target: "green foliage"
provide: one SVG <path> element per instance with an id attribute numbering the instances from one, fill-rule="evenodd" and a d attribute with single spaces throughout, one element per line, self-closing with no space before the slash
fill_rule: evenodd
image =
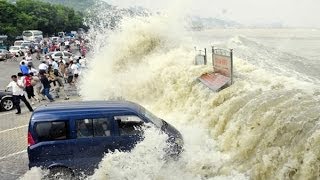
<path id="1" fill-rule="evenodd" d="M 41 30 L 44 34 L 51 35 L 60 31 L 67 31 L 76 30 L 80 27 L 87 29 L 83 24 L 83 13 L 74 10 L 74 9 L 60 5 L 55 5 L 37 0 L 17 0 L 14 4 L 10 3 L 6 0 L 0 0 L 0 34 L 5 34 L 10 37 L 14 37 L 22 34 L 22 30 Z"/>

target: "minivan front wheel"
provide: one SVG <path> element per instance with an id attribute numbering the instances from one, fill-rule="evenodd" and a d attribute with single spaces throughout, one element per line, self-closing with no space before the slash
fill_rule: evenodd
<path id="1" fill-rule="evenodd" d="M 63 167 L 53 167 L 49 169 L 48 179 L 53 180 L 62 179 L 71 180 L 69 179 L 74 179 L 74 174 L 69 168 Z"/>

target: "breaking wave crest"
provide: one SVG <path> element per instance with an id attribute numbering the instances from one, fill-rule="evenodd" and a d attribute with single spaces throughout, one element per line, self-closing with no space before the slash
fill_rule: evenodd
<path id="1" fill-rule="evenodd" d="M 152 16 L 142 18 L 124 18 L 118 29 L 110 32 L 103 45 L 99 46 L 99 50 L 89 56 L 90 65 L 88 70 L 82 78 L 81 93 L 84 100 L 103 99 L 124 99 L 137 102 L 146 107 L 175 126 L 183 135 L 185 142 L 185 150 L 178 161 L 167 162 L 162 159 L 163 154 L 162 149 L 165 137 L 151 130 L 146 133 L 146 139 L 142 142 L 130 153 L 117 152 L 106 155 L 99 167 L 89 179 L 148 179 L 315 179 L 320 177 L 320 92 L 316 83 L 311 80 L 307 82 L 285 73 L 277 73 L 274 69 L 261 67 L 247 59 L 235 57 L 235 83 L 230 87 L 218 92 L 213 92 L 195 80 L 203 73 L 211 70 L 210 66 L 194 66 L 192 62 L 194 57 L 192 38 L 179 26 L 172 26 L 171 18 L 160 16 Z M 271 54 L 273 58 L 277 58 L 276 54 Z M 233 43 L 233 48 L 238 48 Z"/>
<path id="2" fill-rule="evenodd" d="M 307 178 L 311 179 L 319 176 L 319 143 L 320 139 L 319 120 L 319 91 L 315 83 L 302 81 L 283 73 L 276 73 L 269 69 L 265 69 L 243 59 L 235 58 L 235 84 L 219 93 L 213 93 L 196 81 L 197 77 L 212 68 L 204 66 L 194 66 L 192 62 L 194 56 L 190 39 L 179 36 L 174 37 L 169 33 L 174 30 L 167 27 L 162 17 L 149 17 L 149 20 L 142 20 L 130 19 L 122 24 L 122 29 L 109 36 L 109 44 L 102 53 L 93 57 L 90 71 L 84 80 L 81 92 L 85 99 L 107 99 L 122 98 L 140 103 L 178 127 L 187 141 L 188 133 L 194 134 L 199 142 L 187 146 L 184 156 L 185 162 L 192 164 L 196 162 L 197 166 L 205 169 L 206 173 L 201 174 L 198 169 L 191 169 L 187 172 L 188 167 L 179 165 L 181 161 L 172 163 L 182 172 L 181 177 L 188 177 L 192 179 L 196 177 L 206 178 L 224 176 L 229 176 L 229 178 L 238 173 L 242 173 L 242 177 L 249 177 L 255 179 L 282 179 L 291 178 L 296 179 Z M 209 133 L 211 137 L 206 142 L 212 143 L 213 147 L 204 145 L 196 155 L 187 153 L 195 149 L 207 134 L 199 133 L 199 129 Z M 220 160 L 207 162 L 201 157 L 210 158 L 217 158 Z M 162 173 L 170 176 L 176 174 L 165 167 L 167 171 Z M 149 176 L 150 180 L 160 176 Z M 157 174 L 157 169 L 153 173 Z"/>

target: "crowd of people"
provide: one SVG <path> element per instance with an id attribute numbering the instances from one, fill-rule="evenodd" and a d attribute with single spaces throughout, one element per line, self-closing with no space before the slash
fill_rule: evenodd
<path id="1" fill-rule="evenodd" d="M 76 50 L 77 52 L 78 50 L 81 55 L 81 56 L 85 57 L 87 52 L 87 48 L 84 40 L 74 39 L 56 37 L 54 38 L 59 38 L 61 39 L 56 39 L 46 38 L 39 40 L 35 41 L 35 42 L 30 44 L 30 45 L 26 50 L 25 52 L 21 52 L 24 56 L 28 57 L 27 54 L 31 55 L 34 51 L 36 54 L 36 59 L 40 60 L 41 58 L 41 54 L 47 54 L 51 52 L 60 51 L 65 51 L 70 53 L 74 53 L 72 51 Z M 70 46 L 74 44 L 75 48 L 73 50 Z"/>
<path id="2" fill-rule="evenodd" d="M 38 53 L 36 59 L 40 60 L 41 62 L 38 67 L 34 66 L 33 56 L 32 56 L 31 52 L 27 52 L 19 64 L 19 72 L 15 75 L 10 76 L 12 80 L 8 85 L 6 90 L 11 89 L 13 96 L 13 102 L 17 110 L 17 114 L 21 114 L 20 101 L 21 100 L 24 102 L 30 111 L 33 111 L 31 105 L 33 105 L 44 100 L 48 100 L 50 102 L 54 102 L 56 98 L 60 98 L 60 95 L 65 100 L 69 100 L 69 97 L 65 91 L 65 86 L 69 86 L 69 89 L 73 89 L 76 90 L 79 79 L 79 76 L 83 73 L 86 68 L 86 61 L 85 56 L 80 56 L 76 59 L 72 56 L 66 58 L 61 56 L 60 59 L 54 59 L 51 55 L 47 54 L 46 50 L 41 48 L 40 54 L 44 53 L 44 59 L 38 59 Z M 64 45 L 64 49 L 71 49 L 69 44 L 68 46 Z M 60 46 L 59 49 L 56 49 L 53 51 L 60 50 Z M 27 97 L 26 99 L 25 94 Z"/>

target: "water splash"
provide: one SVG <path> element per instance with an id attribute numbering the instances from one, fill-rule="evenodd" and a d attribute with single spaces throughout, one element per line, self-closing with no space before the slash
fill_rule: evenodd
<path id="1" fill-rule="evenodd" d="M 217 93 L 213 93 L 195 79 L 204 72 L 211 70 L 209 66 L 193 66 L 193 47 L 192 40 L 182 26 L 174 27 L 168 26 L 173 23 L 168 16 L 152 16 L 143 18 L 124 18 L 118 29 L 109 32 L 105 45 L 99 46 L 100 50 L 91 55 L 89 69 L 83 79 L 81 87 L 81 93 L 84 99 L 114 99 L 119 97 L 140 103 L 158 115 L 176 126 L 183 134 L 185 141 L 185 151 L 179 161 L 166 163 L 161 160 L 162 153 L 163 137 L 158 134 L 147 133 L 146 140 L 140 144 L 130 153 L 123 153 L 119 152 L 107 155 L 101 163 L 100 167 L 91 178 L 96 179 L 104 179 L 107 173 L 111 179 L 135 178 L 140 179 L 317 179 L 320 175 L 320 128 L 320 93 L 317 82 L 310 79 L 306 83 L 295 76 L 291 76 L 284 71 L 278 72 L 273 68 L 265 68 L 247 59 L 235 58 L 235 82 L 232 86 Z M 239 38 L 234 48 L 248 47 L 248 42 L 243 41 Z M 278 58 L 276 53 L 270 53 L 270 58 L 274 59 Z M 283 66 L 284 70 L 293 71 L 289 67 Z M 251 49 L 252 53 L 259 53 L 257 49 Z M 153 167 L 146 170 L 146 166 Z M 159 149 L 153 149 L 156 145 Z"/>

